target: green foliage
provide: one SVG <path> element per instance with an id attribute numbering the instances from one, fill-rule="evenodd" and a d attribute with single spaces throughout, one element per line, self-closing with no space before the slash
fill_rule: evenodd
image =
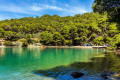
<path id="1" fill-rule="evenodd" d="M 0 45 L 1 47 L 2 43 L 0 40 Z"/>
<path id="2" fill-rule="evenodd" d="M 60 33 L 56 32 L 53 34 L 53 40 L 55 45 L 64 45 L 65 43 L 64 42 L 64 38 Z"/>
<path id="3" fill-rule="evenodd" d="M 77 27 L 73 25 L 69 28 L 71 29 L 69 31 L 71 39 L 73 39 L 77 38 L 78 34 L 77 33 Z"/>
<path id="4" fill-rule="evenodd" d="M 22 47 L 28 47 L 28 41 L 27 43 L 26 41 L 22 43 Z"/>
<path id="5" fill-rule="evenodd" d="M 89 36 L 89 41 L 93 41 L 97 35 L 94 33 L 92 34 L 91 34 L 90 38 Z"/>
<path id="6" fill-rule="evenodd" d="M 113 44 L 113 40 L 114 42 L 113 38 L 109 37 L 106 37 L 106 43 L 111 44 Z"/>
<path id="7" fill-rule="evenodd" d="M 3 28 L 0 28 L 0 38 L 4 37 L 4 34 L 5 32 Z"/>
<path id="8" fill-rule="evenodd" d="M 93 40 L 94 44 L 101 45 L 103 45 L 104 41 L 103 42 L 104 38 L 101 36 L 97 37 L 95 40 L 94 38 L 94 42 Z"/>
<path id="9" fill-rule="evenodd" d="M 92 13 L 87 13 L 80 15 L 80 14 L 73 16 L 71 16 L 61 17 L 57 15 L 49 16 L 51 15 L 46 15 L 39 17 L 34 18 L 32 17 L 18 19 L 14 19 L 2 21 L 0 21 L 0 38 L 3 38 L 10 41 L 14 41 L 20 39 L 20 40 L 25 39 L 28 43 L 29 44 L 33 43 L 35 38 L 38 38 L 43 45 L 76 45 L 85 44 L 90 42 L 94 42 L 94 44 L 102 45 L 105 43 L 109 44 L 113 47 L 117 46 L 115 44 L 119 42 L 120 41 L 119 37 L 119 33 L 120 29 L 118 26 L 120 24 L 113 22 L 109 22 L 109 18 L 107 13 L 102 14 L 91 12 Z M 95 6 L 97 6 L 96 1 L 94 5 Z"/>
<path id="10" fill-rule="evenodd" d="M 112 45 L 112 48 L 117 48 L 119 43 L 120 43 L 120 34 L 116 34 L 113 38 L 111 45 Z"/>
<path id="11" fill-rule="evenodd" d="M 12 42 L 11 41 L 7 41 L 3 44 L 6 46 L 13 46 Z"/>
<path id="12" fill-rule="evenodd" d="M 119 32 L 117 28 L 117 24 L 116 23 L 112 23 L 107 27 L 108 31 L 108 34 L 111 38 L 112 37 Z"/>
<path id="13" fill-rule="evenodd" d="M 53 41 L 53 35 L 47 31 L 45 31 L 41 33 L 40 36 L 40 42 L 45 45 L 51 45 Z"/>
<path id="14" fill-rule="evenodd" d="M 63 26 L 65 27 L 61 28 L 60 32 L 62 36 L 66 39 L 69 39 L 69 27 L 67 26 Z"/>
<path id="15" fill-rule="evenodd" d="M 18 41 L 23 42 L 28 41 L 25 39 L 21 39 Z"/>
<path id="16" fill-rule="evenodd" d="M 97 12 L 102 13 L 106 12 L 115 20 L 119 20 L 120 16 L 120 0 L 95 0 L 93 6 L 92 7 L 94 12 Z"/>
<path id="17" fill-rule="evenodd" d="M 72 41 L 73 40 L 65 40 L 65 45 L 69 45 L 69 46 L 73 44 Z"/>
<path id="18" fill-rule="evenodd" d="M 5 39 L 8 40 L 15 41 L 19 39 L 20 37 L 18 33 L 10 31 L 5 31 L 4 36 Z"/>
<path id="19" fill-rule="evenodd" d="M 26 41 L 27 39 L 28 44 L 33 43 L 33 40 L 30 38 L 32 38 L 31 34 L 27 34 L 26 37 Z"/>
<path id="20" fill-rule="evenodd" d="M 26 39 L 28 39 L 32 38 L 31 34 L 27 34 L 26 37 Z"/>

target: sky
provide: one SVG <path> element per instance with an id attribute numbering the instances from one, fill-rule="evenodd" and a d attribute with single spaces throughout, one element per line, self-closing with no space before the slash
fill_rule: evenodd
<path id="1" fill-rule="evenodd" d="M 63 17 L 64 16 L 73 16 L 77 14 L 82 14 L 88 12 L 92 12 L 92 7 L 91 9 L 92 3 L 95 1 L 93 0 L 0 0 L 0 20 L 11 19 L 18 18 L 27 17 L 31 17 L 42 16 L 46 14 L 53 15 L 55 14 Z"/>

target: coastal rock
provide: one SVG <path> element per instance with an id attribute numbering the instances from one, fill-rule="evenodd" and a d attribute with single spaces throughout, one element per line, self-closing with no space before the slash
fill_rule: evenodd
<path id="1" fill-rule="evenodd" d="M 84 74 L 80 72 L 72 72 L 71 76 L 74 78 L 78 78 L 83 76 Z"/>
<path id="2" fill-rule="evenodd" d="M 116 74 L 113 76 L 113 80 L 120 80 L 120 74 Z"/>
<path id="3" fill-rule="evenodd" d="M 101 75 L 101 77 L 105 79 L 109 79 L 110 76 L 115 74 L 115 72 L 111 71 L 104 71 Z"/>
<path id="4" fill-rule="evenodd" d="M 101 77 L 105 79 L 108 79 L 108 76 L 107 75 L 103 73 L 102 75 L 101 73 Z"/>

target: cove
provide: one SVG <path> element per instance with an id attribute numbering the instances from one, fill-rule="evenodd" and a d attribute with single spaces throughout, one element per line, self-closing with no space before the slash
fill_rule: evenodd
<path id="1" fill-rule="evenodd" d="M 116 70 L 119 66 L 120 68 L 119 64 L 116 64 L 120 61 L 119 57 L 118 57 L 112 53 L 106 53 L 106 50 L 104 49 L 93 49 L 69 48 L 49 48 L 43 49 L 35 47 L 36 48 L 0 48 L 0 80 L 103 80 L 103 79 L 100 75 L 102 71 L 107 70 L 109 70 L 118 71 Z M 79 71 L 84 73 L 85 75 L 80 78 L 75 79 L 71 76 L 71 72 L 73 72 L 74 71 Z"/>

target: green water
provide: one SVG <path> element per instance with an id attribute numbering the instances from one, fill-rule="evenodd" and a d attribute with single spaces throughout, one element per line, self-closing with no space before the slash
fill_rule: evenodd
<path id="1" fill-rule="evenodd" d="M 102 80 L 102 79 L 99 74 L 104 69 L 111 69 L 116 70 L 110 66 L 114 64 L 114 62 L 112 59 L 113 62 L 109 63 L 111 57 L 117 59 L 116 61 L 120 61 L 119 60 L 116 56 L 105 55 L 105 49 L 77 49 L 67 48 L 63 49 L 51 48 L 47 48 L 44 50 L 40 48 L 0 48 L 0 80 L 55 80 L 53 79 L 60 80 L 74 80 L 70 75 L 72 71 L 81 71 L 87 75 L 83 77 L 79 80 L 93 80 L 91 79 L 98 80 Z M 118 65 L 117 66 L 118 68 Z"/>

